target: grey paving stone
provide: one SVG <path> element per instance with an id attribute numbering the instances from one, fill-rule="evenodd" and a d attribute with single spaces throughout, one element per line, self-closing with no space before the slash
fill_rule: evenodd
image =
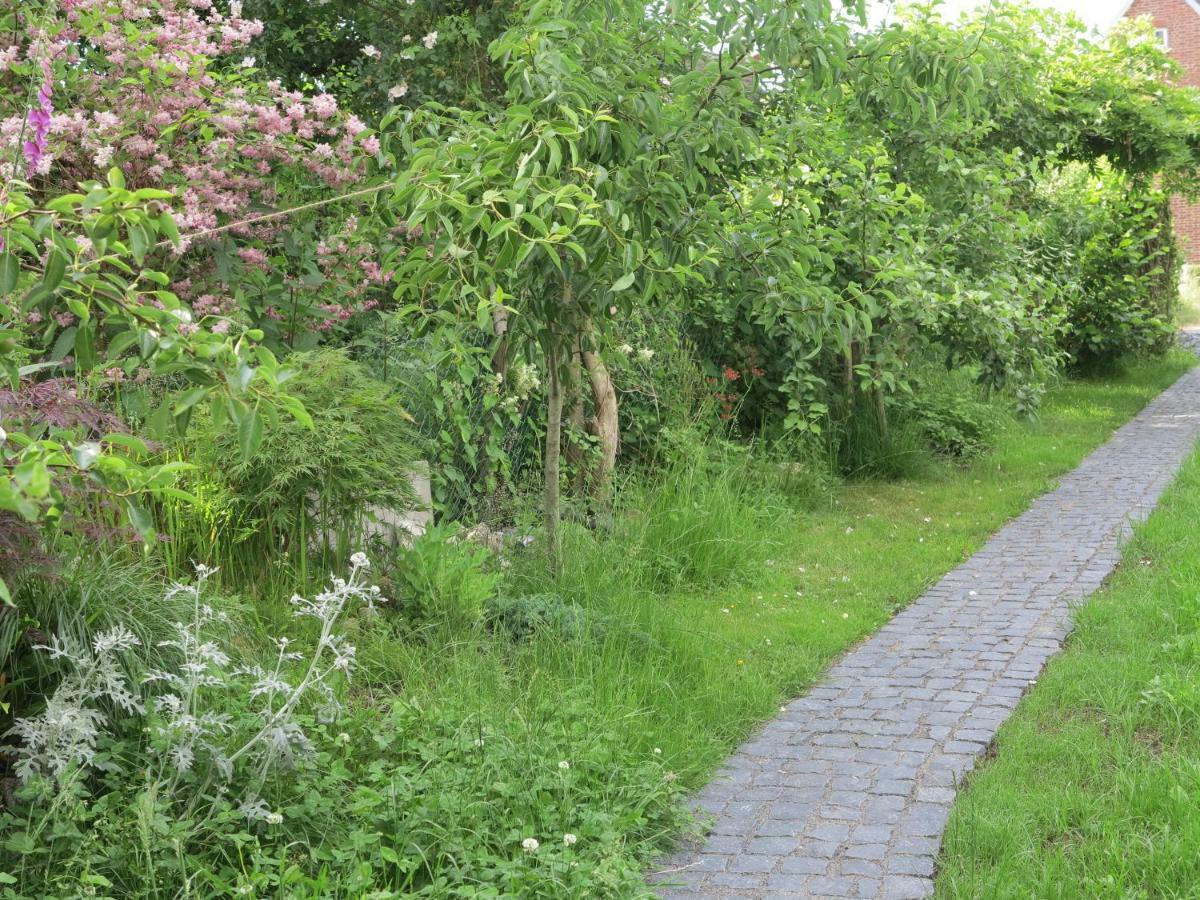
<path id="1" fill-rule="evenodd" d="M 791 856 L 781 860 L 778 867 L 782 873 L 793 874 L 802 874 L 823 875 L 827 874 L 830 864 L 829 860 L 823 859 L 815 859 L 808 856 Z"/>
<path id="2" fill-rule="evenodd" d="M 926 876 L 932 876 L 935 868 L 933 859 L 926 855 L 918 855 L 910 856 L 897 853 L 890 856 L 887 863 L 889 873 L 901 875 Z"/>
<path id="3" fill-rule="evenodd" d="M 848 858 L 841 861 L 839 865 L 841 875 L 848 875 L 878 877 L 882 874 L 882 866 L 877 862 L 864 859 Z"/>
<path id="4" fill-rule="evenodd" d="M 768 873 L 775 869 L 778 862 L 778 854 L 762 855 L 741 854 L 732 858 L 728 865 L 728 872 L 739 874 Z M 751 846 L 755 843 L 752 839 Z"/>
<path id="5" fill-rule="evenodd" d="M 807 879 L 802 889 L 808 892 L 808 896 L 817 897 L 853 897 L 858 895 L 854 877 L 833 876 L 835 877 L 817 877 Z"/>
<path id="6" fill-rule="evenodd" d="M 908 877 L 889 877 L 883 884 L 882 893 L 874 895 L 885 900 L 917 900 L 931 896 L 933 892 L 933 880 Z"/>
<path id="7" fill-rule="evenodd" d="M 1100 586 L 1120 560 L 1120 544 L 1130 534 L 1130 523 L 1144 520 L 1200 435 L 1200 369 L 1180 378 L 1018 518 L 1005 525 L 975 555 L 939 581 L 868 640 L 849 651 L 805 697 L 798 698 L 726 763 L 714 783 L 700 793 L 696 803 L 716 816 L 705 845 L 681 854 L 649 877 L 663 897 L 865 897 L 904 900 L 932 896 L 936 857 L 956 789 L 1069 632 L 1072 607 Z M 1182 338 L 1200 353 L 1200 330 Z"/>

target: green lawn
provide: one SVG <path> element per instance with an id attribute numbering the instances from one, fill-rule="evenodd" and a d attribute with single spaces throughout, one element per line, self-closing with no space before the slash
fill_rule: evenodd
<path id="1" fill-rule="evenodd" d="M 591 896 L 635 896 L 637 869 L 679 824 L 673 813 L 681 792 L 702 785 L 728 753 L 785 700 L 801 692 L 848 646 L 876 629 L 938 577 L 972 554 L 993 533 L 1196 361 L 1177 353 L 1103 381 L 1066 383 L 1050 392 L 1038 422 L 1008 424 L 995 451 L 967 466 L 936 466 L 918 480 L 844 484 L 816 511 L 799 512 L 778 490 L 769 498 L 733 478 L 688 479 L 647 495 L 645 504 L 611 534 L 571 528 L 565 533 L 565 570 L 558 580 L 548 580 L 517 560 L 504 588 L 514 595 L 549 591 L 595 616 L 586 646 L 553 632 L 509 646 L 489 637 L 461 635 L 418 642 L 403 634 L 359 635 L 361 709 L 398 697 L 419 713 L 407 720 L 405 741 L 415 749 L 448 735 L 481 758 L 477 764 L 417 757 L 425 796 L 438 798 L 436 808 L 406 814 L 408 839 L 436 858 L 486 844 L 494 854 L 518 856 L 523 835 L 542 840 L 537 871 L 525 869 L 509 889 L 569 896 L 581 884 L 591 885 Z M 580 841 L 561 862 L 547 841 L 568 831 Z M 558 761 L 570 761 L 570 795 L 557 793 Z M 431 870 L 471 881 L 473 871 L 438 862 Z"/>
<path id="2" fill-rule="evenodd" d="M 1194 457 L 1126 550 L 1121 568 L 1108 586 L 1083 605 L 1066 652 L 1051 662 L 1038 684 L 999 733 L 995 757 L 973 774 L 953 813 L 941 859 L 938 889 L 941 897 L 1197 897 L 1200 888 L 1200 626 L 1200 457 Z"/>

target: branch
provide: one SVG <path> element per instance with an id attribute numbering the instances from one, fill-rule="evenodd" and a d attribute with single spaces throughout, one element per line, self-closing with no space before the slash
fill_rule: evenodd
<path id="1" fill-rule="evenodd" d="M 203 230 L 180 236 L 180 241 L 189 243 L 196 239 L 263 222 L 287 217 L 294 213 L 319 208 L 359 197 L 371 195 L 392 187 L 390 181 L 385 183 L 289 208 L 233 222 L 220 226 Z M 169 247 L 174 245 L 169 238 L 158 242 L 154 247 Z"/>

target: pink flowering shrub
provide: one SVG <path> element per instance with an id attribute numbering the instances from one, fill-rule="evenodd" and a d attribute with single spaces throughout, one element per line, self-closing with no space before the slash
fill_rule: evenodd
<path id="1" fill-rule="evenodd" d="M 265 26 L 242 15 L 240 2 L 222 11 L 209 0 L 63 0 L 57 3 L 20 3 L 0 12 L 0 159 L 30 178 L 35 194 L 56 195 L 118 167 L 130 188 L 156 187 L 172 193 L 169 204 L 182 239 L 170 258 L 156 263 L 171 274 L 177 294 L 199 315 L 236 316 L 246 328 L 260 324 L 270 304 L 241 304 L 240 282 L 266 272 L 284 285 L 304 274 L 277 267 L 288 259 L 276 251 L 284 239 L 295 240 L 289 217 L 246 223 L 267 213 L 337 196 L 361 181 L 380 145 L 360 119 L 340 113 L 336 99 L 328 94 L 307 95 L 261 78 L 244 55 Z M 292 328 L 328 329 L 361 307 L 347 303 L 343 284 L 329 284 L 313 307 L 336 305 L 336 311 Z M 344 220 L 354 209 L 346 204 L 323 208 L 314 242 L 321 240 L 320 230 L 345 236 Z M 374 247 L 364 244 L 353 248 L 354 261 L 374 258 Z M 358 267 L 354 287 L 368 279 Z"/>

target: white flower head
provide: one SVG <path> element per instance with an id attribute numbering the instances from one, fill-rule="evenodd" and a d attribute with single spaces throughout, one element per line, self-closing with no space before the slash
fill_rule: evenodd
<path id="1" fill-rule="evenodd" d="M 537 839 L 532 837 L 528 837 L 521 842 L 522 849 L 527 853 L 532 853 L 537 851 L 540 845 Z"/>
<path id="2" fill-rule="evenodd" d="M 574 845 L 577 841 L 577 836 L 572 833 L 565 833 L 563 837 L 563 842 L 565 846 L 569 847 Z"/>
<path id="3" fill-rule="evenodd" d="M 395 85 L 388 89 L 387 96 L 389 100 L 394 101 L 406 96 L 409 90 L 407 82 L 402 82 Z"/>
<path id="4" fill-rule="evenodd" d="M 570 770 L 570 763 L 566 760 L 561 760 L 558 764 L 558 768 L 563 771 Z"/>
<path id="5" fill-rule="evenodd" d="M 363 55 L 371 59 L 379 59 L 382 53 L 373 45 L 368 44 L 361 48 L 361 51 Z"/>
<path id="6" fill-rule="evenodd" d="M 438 32 L 434 30 L 425 35 L 422 41 L 426 49 L 432 50 L 436 45 L 438 41 Z"/>
<path id="7" fill-rule="evenodd" d="M 243 68 L 253 68 L 256 64 L 256 57 L 249 55 L 242 58 L 240 65 Z"/>
<path id="8" fill-rule="evenodd" d="M 351 566 L 356 569 L 361 568 L 369 568 L 370 564 L 369 560 L 365 553 L 360 551 L 353 554 L 350 559 Z"/>

